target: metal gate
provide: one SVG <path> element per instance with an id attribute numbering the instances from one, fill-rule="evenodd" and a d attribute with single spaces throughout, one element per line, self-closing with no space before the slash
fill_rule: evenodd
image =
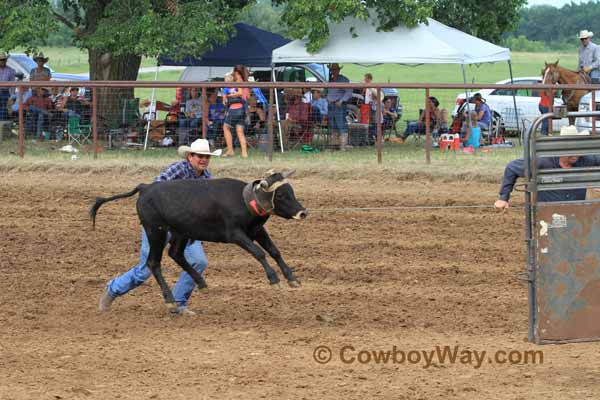
<path id="1" fill-rule="evenodd" d="M 600 167 L 538 170 L 535 160 L 541 157 L 600 155 L 600 136 L 560 136 L 542 137 L 535 134 L 543 119 L 563 117 L 565 113 L 555 109 L 555 114 L 545 114 L 534 121 L 527 131 L 525 140 L 526 220 L 526 237 L 528 245 L 527 272 L 529 287 L 529 340 L 538 344 L 600 340 L 600 201 L 538 202 L 538 192 L 565 189 L 600 188 Z M 600 112 L 579 112 L 565 114 L 572 117 L 600 116 Z"/>

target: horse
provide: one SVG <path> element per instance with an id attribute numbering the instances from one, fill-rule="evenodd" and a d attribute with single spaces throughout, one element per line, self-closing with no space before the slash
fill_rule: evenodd
<path id="1" fill-rule="evenodd" d="M 559 61 L 558 59 L 555 63 L 545 63 L 545 67 L 542 71 L 543 80 L 542 84 L 591 84 L 591 80 L 588 74 L 582 71 L 573 71 L 558 65 Z M 591 89 L 587 89 L 583 90 L 562 90 L 562 96 L 563 102 L 567 107 L 567 111 L 578 111 L 579 107 L 579 101 L 583 96 L 591 91 Z M 570 126 L 574 124 L 575 118 L 569 117 Z"/>

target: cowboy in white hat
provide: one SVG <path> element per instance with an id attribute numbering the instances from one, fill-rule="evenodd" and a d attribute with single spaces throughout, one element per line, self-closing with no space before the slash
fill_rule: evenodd
<path id="1" fill-rule="evenodd" d="M 578 36 L 581 42 L 581 45 L 579 49 L 579 58 L 578 65 L 579 69 L 589 75 L 592 83 L 600 83 L 600 48 L 590 41 L 594 34 L 593 32 L 586 30 L 580 31 Z"/>
<path id="2" fill-rule="evenodd" d="M 33 60 L 37 63 L 37 67 L 32 69 L 29 77 L 30 81 L 47 81 L 51 80 L 52 75 L 50 69 L 44 66 L 48 62 L 49 58 L 45 57 L 43 53 L 40 52 L 33 55 Z"/>
<path id="3" fill-rule="evenodd" d="M 7 66 L 7 61 L 9 56 L 6 52 L 0 51 L 0 82 L 11 82 L 15 81 L 15 72 L 12 68 Z M 8 120 L 8 112 L 7 107 L 8 101 L 12 93 L 14 93 L 14 88 L 0 88 L 0 121 Z"/>
<path id="4" fill-rule="evenodd" d="M 155 182 L 161 182 L 177 180 L 198 179 L 210 179 L 211 175 L 207 169 L 212 156 L 221 156 L 221 150 L 211 151 L 208 140 L 204 139 L 198 139 L 189 146 L 182 146 L 178 147 L 178 153 L 184 160 L 172 164 L 155 178 Z M 109 281 L 100 300 L 99 309 L 104 312 L 108 311 L 112 303 L 116 298 L 125 294 L 145 282 L 152 274 L 146 263 L 150 249 L 149 240 L 143 228 L 139 263 L 127 272 Z M 196 314 L 187 308 L 188 301 L 195 286 L 195 282 L 188 273 L 182 272 L 173 290 L 173 296 L 178 305 L 174 312 L 180 315 L 192 316 Z M 187 261 L 198 273 L 202 274 L 207 265 L 207 259 L 200 241 L 194 241 L 187 244 L 184 254 Z"/>

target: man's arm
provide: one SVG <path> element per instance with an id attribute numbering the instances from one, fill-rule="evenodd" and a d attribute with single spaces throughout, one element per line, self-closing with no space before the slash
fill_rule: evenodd
<path id="1" fill-rule="evenodd" d="M 185 172 L 179 163 L 174 163 L 157 176 L 155 180 L 157 182 L 172 181 L 170 180 L 185 179 L 184 172 Z"/>
<path id="2" fill-rule="evenodd" d="M 592 50 L 591 64 L 589 67 L 592 69 L 596 69 L 600 68 L 600 46 L 595 45 L 593 51 Z"/>
<path id="3" fill-rule="evenodd" d="M 523 158 L 511 161 L 505 168 L 503 179 L 500 188 L 499 195 L 499 199 L 507 203 L 509 202 L 510 196 L 511 192 L 512 192 L 517 179 L 524 176 L 524 172 L 525 166 Z M 505 209 L 508 205 L 508 204 L 506 205 Z"/>

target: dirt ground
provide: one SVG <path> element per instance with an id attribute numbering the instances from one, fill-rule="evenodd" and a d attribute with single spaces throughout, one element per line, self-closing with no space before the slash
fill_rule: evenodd
<path id="1" fill-rule="evenodd" d="M 409 181 L 378 175 L 342 181 L 323 175 L 300 176 L 292 180 L 298 196 L 313 213 L 303 222 L 272 218 L 266 226 L 290 265 L 295 268 L 303 287 L 271 289 L 259 264 L 236 246 L 207 243 L 209 293 L 194 292 L 190 306 L 198 317 L 169 317 L 154 279 L 116 301 L 110 313 L 100 314 L 96 306 L 106 281 L 136 264 L 139 251 L 140 232 L 133 199 L 110 203 L 100 210 L 96 230 L 92 231 L 86 212 L 94 196 L 121 193 L 153 176 L 14 172 L 0 175 L 0 399 L 356 399 L 591 399 L 600 396 L 600 348 L 598 343 L 536 346 L 527 342 L 527 285 L 514 276 L 524 269 L 525 251 L 523 210 L 515 207 L 502 216 L 489 209 L 406 210 L 381 212 L 318 212 L 319 208 L 413 205 L 493 204 L 498 188 L 496 184 L 476 182 L 447 182 L 436 179 Z M 417 351 L 435 351 L 437 346 L 458 346 L 459 351 L 543 351 L 543 364 L 457 363 L 435 361 L 427 366 Z M 180 270 L 168 259 L 163 265 L 170 282 L 174 282 Z M 367 352 L 394 351 L 394 357 L 378 362 Z M 323 365 L 315 360 L 328 355 L 320 346 L 331 348 L 331 361 Z"/>

